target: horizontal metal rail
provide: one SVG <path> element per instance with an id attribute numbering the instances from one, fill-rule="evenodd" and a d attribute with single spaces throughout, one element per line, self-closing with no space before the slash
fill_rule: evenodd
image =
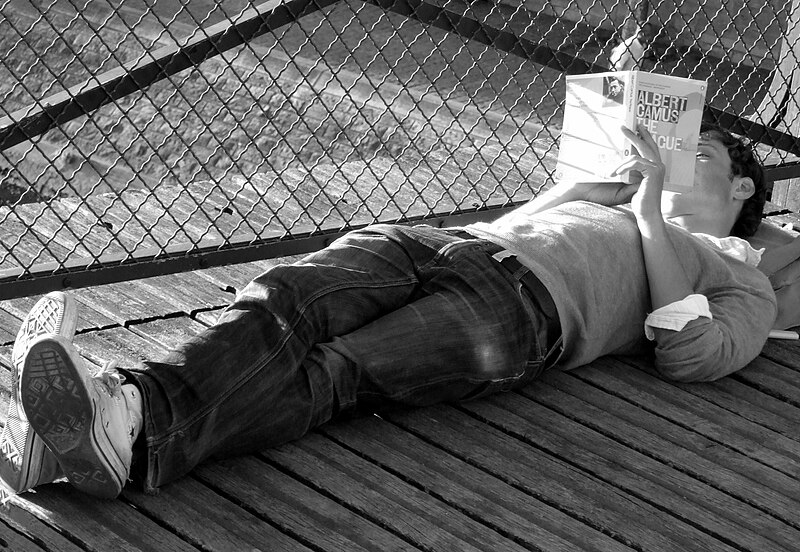
<path id="1" fill-rule="evenodd" d="M 800 162 L 796 161 L 765 167 L 766 177 L 772 182 L 787 180 L 796 178 L 800 178 Z"/>
<path id="2" fill-rule="evenodd" d="M 296 236 L 290 238 L 266 240 L 262 239 L 251 241 L 242 240 L 223 248 L 223 240 L 205 239 L 201 241 L 188 252 L 181 246 L 155 249 L 150 253 L 142 250 L 141 257 L 153 259 L 146 263 L 138 261 L 140 256 L 104 255 L 97 261 L 82 259 L 71 262 L 60 263 L 52 262 L 36 264 L 28 270 L 30 275 L 26 277 L 23 269 L 0 270 L 0 300 L 36 295 L 53 290 L 82 287 L 133 280 L 219 266 L 308 253 L 322 249 L 344 234 L 363 225 L 344 230 Z M 508 205 L 502 207 L 408 220 L 408 224 L 421 223 L 441 227 L 450 227 L 491 220 L 512 209 L 516 205 Z"/>

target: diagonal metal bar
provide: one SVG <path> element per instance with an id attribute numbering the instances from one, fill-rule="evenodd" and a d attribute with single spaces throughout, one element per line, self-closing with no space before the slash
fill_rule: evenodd
<path id="1" fill-rule="evenodd" d="M 720 125 L 734 133 L 746 136 L 752 140 L 781 150 L 794 155 L 800 156 L 800 138 L 791 135 L 761 124 L 743 117 L 738 116 L 710 106 L 706 106 L 704 118 Z"/>
<path id="2" fill-rule="evenodd" d="M 8 149 L 78 117 L 88 115 L 102 106 L 202 62 L 221 53 L 246 43 L 252 39 L 296 21 L 306 15 L 338 2 L 340 0 L 270 0 L 257 6 L 243 11 L 232 21 L 225 21 L 209 27 L 183 44 L 166 46 L 133 62 L 108 71 L 0 119 L 0 151 Z"/>
<path id="3" fill-rule="evenodd" d="M 366 3 L 375 5 L 381 8 L 419 21 L 446 31 L 459 34 L 464 37 L 519 56 L 555 70 L 569 74 L 609 71 L 607 67 L 587 61 L 583 59 L 517 35 L 510 31 L 494 27 L 489 23 L 480 21 L 446 6 L 440 6 L 421 0 L 362 0 Z"/>

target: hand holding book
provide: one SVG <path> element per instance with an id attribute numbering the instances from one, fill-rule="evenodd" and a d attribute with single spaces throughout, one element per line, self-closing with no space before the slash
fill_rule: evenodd
<path id="1" fill-rule="evenodd" d="M 661 207 L 661 199 L 664 183 L 666 168 L 660 154 L 658 145 L 653 137 L 644 125 L 639 124 L 636 132 L 626 127 L 621 127 L 621 132 L 631 142 L 632 148 L 631 154 L 613 171 L 612 175 L 623 175 L 634 171 L 641 174 L 642 178 L 637 191 L 631 199 L 631 207 L 638 220 L 655 221 L 659 223 L 663 222 Z"/>
<path id="2" fill-rule="evenodd" d="M 661 156 L 659 145 L 644 124 L 639 123 L 636 132 L 624 126 L 621 131 L 631 144 L 632 148 L 628 157 L 614 170 L 614 174 L 623 175 L 635 171 L 643 175 L 636 192 L 631 199 L 631 207 L 636 219 L 641 236 L 642 250 L 650 292 L 651 305 L 654 310 L 686 298 L 694 291 L 672 242 L 668 236 L 661 208 L 661 198 L 664 186 L 666 168 Z"/>
<path id="3" fill-rule="evenodd" d="M 567 76 L 565 110 L 559 145 L 559 154 L 555 177 L 557 181 L 590 182 L 613 182 L 619 180 L 619 175 L 612 176 L 612 172 L 631 152 L 631 140 L 618 131 L 621 124 L 631 128 L 645 127 L 658 148 L 665 166 L 664 190 L 683 191 L 692 188 L 695 158 L 706 90 L 706 82 L 658 74 L 635 71 Z M 634 177 L 636 171 L 629 171 L 626 177 Z M 625 182 L 632 183 L 636 181 L 628 178 Z"/>

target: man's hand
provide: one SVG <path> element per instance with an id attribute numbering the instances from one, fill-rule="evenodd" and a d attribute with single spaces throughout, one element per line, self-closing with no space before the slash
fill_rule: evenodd
<path id="1" fill-rule="evenodd" d="M 639 183 L 635 182 L 630 184 L 619 182 L 562 182 L 553 188 L 554 191 L 558 190 L 572 201 L 582 200 L 609 206 L 620 205 L 630 202 L 632 198 L 638 189 Z"/>
<path id="2" fill-rule="evenodd" d="M 640 125 L 637 132 L 622 126 L 622 131 L 631 142 L 636 152 L 624 160 L 622 164 L 612 174 L 623 174 L 627 172 L 634 172 L 641 175 L 642 179 L 635 194 L 631 197 L 631 207 L 640 225 L 645 224 L 663 225 L 663 221 L 661 209 L 661 200 L 666 170 L 665 165 L 661 159 L 657 144 L 645 127 Z"/>
<path id="3" fill-rule="evenodd" d="M 652 309 L 656 309 L 683 299 L 694 292 L 667 232 L 666 225 L 661 213 L 661 199 L 666 169 L 654 140 L 644 126 L 640 125 L 637 132 L 623 127 L 623 132 L 637 150 L 616 169 L 616 174 L 634 171 L 642 174 L 643 178 L 631 200 L 631 205 L 642 239 L 642 249 L 649 284 Z"/>

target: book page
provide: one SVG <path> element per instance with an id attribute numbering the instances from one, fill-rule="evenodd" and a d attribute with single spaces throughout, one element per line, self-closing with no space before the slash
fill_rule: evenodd
<path id="1" fill-rule="evenodd" d="M 626 121 L 625 97 L 630 93 L 626 89 L 627 79 L 619 78 L 615 75 L 581 75 L 568 78 L 565 110 L 559 149 L 559 161 L 556 173 L 556 180 L 589 181 L 620 181 L 620 177 L 611 178 L 611 172 L 617 168 L 629 150 L 626 151 L 626 140 L 619 129 Z"/>

